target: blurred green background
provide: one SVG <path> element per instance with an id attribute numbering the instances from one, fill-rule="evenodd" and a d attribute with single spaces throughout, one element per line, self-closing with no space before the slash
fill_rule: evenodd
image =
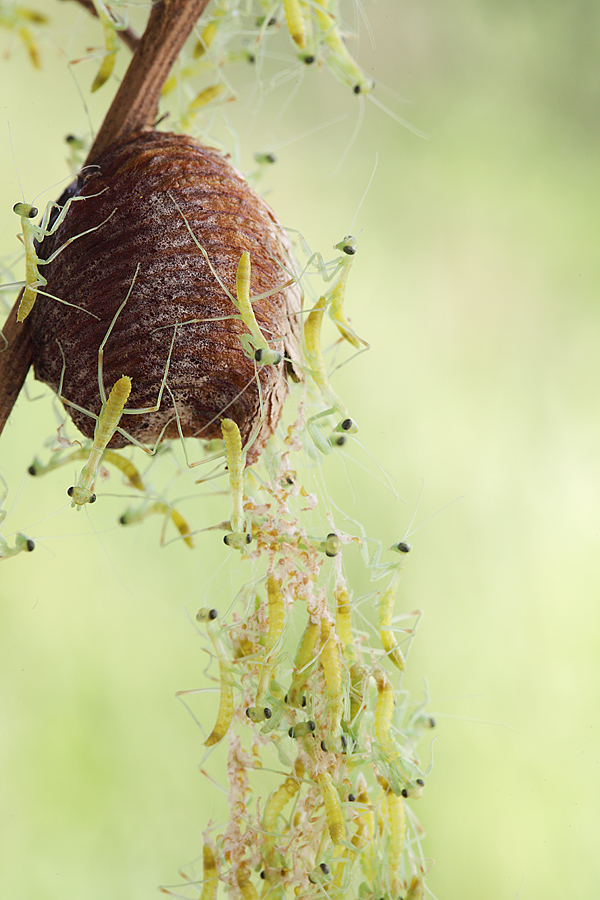
<path id="1" fill-rule="evenodd" d="M 219 112 L 206 137 L 228 142 L 248 171 L 254 151 L 275 148 L 279 159 L 259 183 L 284 224 L 297 229 L 323 254 L 348 231 L 361 234 L 346 299 L 356 330 L 370 339 L 372 349 L 336 374 L 334 384 L 360 424 L 360 443 L 394 479 L 401 502 L 379 484 L 377 466 L 358 444 L 323 465 L 329 492 L 377 538 L 420 526 L 397 606 L 425 611 L 411 654 L 407 685 L 420 697 L 426 679 L 438 728 L 426 794 L 413 806 L 425 829 L 424 855 L 435 861 L 427 885 L 439 900 L 595 897 L 600 879 L 597 798 L 600 788 L 599 689 L 599 384 L 599 6 L 590 2 L 498 3 L 473 0 L 444 4 L 379 0 L 364 3 L 374 42 L 361 21 L 358 57 L 379 82 L 374 97 L 427 137 L 416 136 L 370 100 L 357 99 L 325 70 L 296 75 L 270 91 L 266 64 L 260 103 L 252 83 L 224 110 L 237 144 Z M 226 580 L 212 534 L 200 535 L 194 553 L 179 543 L 158 550 L 159 522 L 125 532 L 113 525 L 124 501 L 98 503 L 87 518 L 63 506 L 66 472 L 33 482 L 23 472 L 56 426 L 52 405 L 32 381 L 1 438 L 0 470 L 10 485 L 5 535 L 22 529 L 39 543 L 35 553 L 6 561 L 0 571 L 0 895 L 51 900 L 153 897 L 159 884 L 175 883 L 177 868 L 198 855 L 214 792 L 198 772 L 203 736 L 173 694 L 204 684 L 206 658 L 188 617 Z M 1 106 L 27 201 L 66 175 L 64 135 L 86 131 L 85 111 L 66 63 L 101 43 L 100 32 L 73 3 L 30 1 L 52 19 L 51 37 L 40 43 L 43 70 L 33 71 L 17 39 L 0 32 Z M 18 251 L 13 203 L 21 197 L 6 125 L 0 138 L 2 258 Z M 96 129 L 115 89 L 112 83 L 88 98 L 97 62 L 74 65 Z M 215 521 L 215 512 L 189 503 L 184 508 L 197 528 Z M 355 221 L 356 212 L 379 154 L 375 177 Z M 225 497 L 216 519 L 228 514 Z"/>

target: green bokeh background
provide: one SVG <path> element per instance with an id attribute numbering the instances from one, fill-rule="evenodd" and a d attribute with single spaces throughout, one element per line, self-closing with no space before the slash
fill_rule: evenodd
<path id="1" fill-rule="evenodd" d="M 350 229 L 361 234 L 346 300 L 357 330 L 369 338 L 372 349 L 336 375 L 335 385 L 361 426 L 360 442 L 394 478 L 401 502 L 377 483 L 377 465 L 358 447 L 324 465 L 328 490 L 375 535 L 404 535 L 415 513 L 414 553 L 403 583 L 402 604 L 425 611 L 411 654 L 408 684 L 419 695 L 426 678 L 439 729 L 425 796 L 413 806 L 426 830 L 425 855 L 435 861 L 427 883 L 439 900 L 501 900 L 596 896 L 600 877 L 597 848 L 599 773 L 599 468 L 598 137 L 600 7 L 592 3 L 461 1 L 446 5 L 382 0 L 365 3 L 375 45 L 362 24 L 359 57 L 379 82 L 374 96 L 428 137 L 417 137 L 368 100 L 360 101 L 323 71 L 307 73 L 294 97 L 294 79 L 269 92 L 256 110 L 251 89 L 225 110 L 237 136 L 242 168 L 252 169 L 252 152 L 275 146 L 279 159 L 260 184 L 281 219 L 324 253 Z M 225 582 L 214 536 L 202 536 L 194 553 L 178 543 L 159 550 L 157 523 L 126 533 L 113 526 L 115 506 L 97 504 L 90 519 L 63 507 L 64 477 L 30 480 L 23 471 L 55 426 L 51 404 L 32 381 L 1 438 L 0 469 L 11 487 L 5 535 L 21 529 L 37 539 L 36 553 L 5 562 L 0 571 L 0 896 L 30 899 L 146 900 L 201 851 L 201 833 L 217 793 L 198 774 L 203 735 L 174 697 L 175 691 L 205 684 L 202 647 L 187 617 Z M 0 33 L 1 114 L 8 123 L 26 200 L 66 175 L 64 135 L 85 129 L 85 111 L 65 64 L 101 39 L 74 4 L 30 2 L 53 18 L 52 40 L 42 42 L 43 71 L 33 71 L 17 41 Z M 2 255 L 15 253 L 17 222 L 10 208 L 20 196 L 7 127 L 0 139 Z M 87 102 L 96 129 L 115 87 L 110 84 Z M 83 63 L 74 70 L 86 93 L 97 64 Z M 281 142 L 343 115 L 343 120 L 286 144 Z M 375 177 L 355 222 L 356 211 L 379 153 Z M 210 133 L 226 141 L 227 132 L 217 116 Z M 351 144 L 361 104 L 365 119 Z M 188 505 L 196 525 L 204 512 Z"/>

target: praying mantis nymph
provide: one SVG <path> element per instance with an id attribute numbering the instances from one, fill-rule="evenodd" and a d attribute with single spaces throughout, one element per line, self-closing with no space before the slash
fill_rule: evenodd
<path id="1" fill-rule="evenodd" d="M 84 196 L 70 197 L 61 209 L 55 201 L 50 201 L 46 207 L 40 224 L 36 225 L 31 220 L 37 217 L 38 209 L 32 205 L 23 202 L 15 203 L 13 210 L 21 219 L 22 235 L 17 235 L 25 247 L 26 277 L 26 283 L 17 314 L 17 321 L 22 322 L 26 319 L 35 303 L 38 289 L 46 285 L 48 280 L 39 272 L 38 265 L 46 265 L 52 262 L 60 252 L 76 239 L 96 230 L 104 225 L 112 216 L 114 212 L 105 220 L 98 225 L 70 238 L 46 259 L 42 259 L 38 256 L 35 246 L 35 241 L 41 244 L 45 238 L 54 234 L 63 221 L 72 202 L 88 199 Z M 49 222 L 53 209 L 60 209 L 59 214 L 50 227 Z M 66 301 L 60 301 L 72 305 Z"/>
<path id="2" fill-rule="evenodd" d="M 282 634 L 285 620 L 285 611 L 281 583 L 271 575 L 267 579 L 268 617 L 268 629 L 264 644 L 264 653 L 254 707 L 249 707 L 246 711 L 247 716 L 254 722 L 261 722 L 271 717 L 271 709 L 264 706 L 275 664 L 273 652 Z"/>
<path id="3" fill-rule="evenodd" d="M 28 468 L 28 474 L 34 477 L 45 475 L 55 469 L 68 464 L 74 460 L 86 457 L 89 453 L 92 445 L 92 441 L 87 441 L 80 447 L 67 454 L 59 453 L 45 465 L 36 457 Z M 102 458 L 102 463 L 108 463 L 119 469 L 126 478 L 131 486 L 140 491 L 144 491 L 145 487 L 138 471 L 131 461 L 112 450 L 106 449 Z"/>
<path id="4" fill-rule="evenodd" d="M 335 18 L 328 8 L 328 0 L 321 0 L 313 6 L 315 16 L 322 32 L 323 39 L 331 51 L 327 61 L 334 74 L 341 82 L 350 86 L 356 94 L 370 93 L 373 89 L 375 82 L 365 74 L 350 53 L 341 35 Z"/>
<path id="5" fill-rule="evenodd" d="M 382 670 L 376 669 L 374 675 L 378 693 L 374 720 L 375 736 L 379 746 L 379 753 L 377 759 L 377 768 L 384 775 L 389 787 L 395 794 L 407 798 L 419 799 L 422 795 L 425 782 L 422 777 L 414 777 L 418 770 L 417 763 L 408 756 L 401 753 L 398 746 L 390 735 L 390 731 L 395 704 L 394 692 L 390 681 Z"/>
<path id="6" fill-rule="evenodd" d="M 376 670 L 375 677 L 378 693 L 378 697 L 376 707 L 374 725 L 377 740 L 386 753 L 391 748 L 395 754 L 395 748 L 389 734 L 395 703 L 394 693 L 392 685 L 386 675 L 382 671 Z"/>
<path id="7" fill-rule="evenodd" d="M 308 424 L 310 429 L 311 422 L 331 414 L 337 414 L 343 416 L 334 430 L 352 434 L 358 432 L 358 426 L 348 415 L 347 408 L 330 386 L 320 344 L 320 336 L 323 317 L 327 304 L 326 296 L 321 296 L 307 317 L 304 326 L 304 337 L 306 361 L 309 372 L 315 383 L 330 404 L 330 408 L 316 415 Z M 311 434 L 315 439 L 315 430 L 311 428 Z M 317 442 L 319 449 L 326 450 L 320 446 L 321 442 Z"/>
<path id="8" fill-rule="evenodd" d="M 118 426 L 126 403 L 131 392 L 132 382 L 128 376 L 121 376 L 113 386 L 108 397 L 102 408 L 96 424 L 93 441 L 89 457 L 80 474 L 77 484 L 68 489 L 67 493 L 72 499 L 71 506 L 80 509 L 87 503 L 94 503 L 97 498 L 93 490 L 101 459 L 107 446 Z"/>
<path id="9" fill-rule="evenodd" d="M 112 12 L 102 0 L 92 0 L 96 12 L 102 27 L 105 45 L 105 50 L 100 67 L 91 86 L 91 92 L 95 92 L 106 83 L 113 71 L 117 52 L 119 48 L 119 42 L 115 31 L 126 28 L 114 16 Z"/>
<path id="10" fill-rule="evenodd" d="M 277 579 L 270 575 L 267 579 L 266 585 L 267 589 L 268 609 L 268 630 L 264 645 L 265 655 L 269 654 L 275 646 L 279 639 L 283 630 L 285 619 L 285 608 L 283 597 L 281 584 Z"/>
<path id="11" fill-rule="evenodd" d="M 236 279 L 236 297 L 234 301 L 243 322 L 249 330 L 250 335 L 241 335 L 240 340 L 245 353 L 248 357 L 263 365 L 276 365 L 283 359 L 279 352 L 272 350 L 259 327 L 254 312 L 250 298 L 250 285 L 251 269 L 250 254 L 244 250 L 238 265 Z"/>
<path id="12" fill-rule="evenodd" d="M 344 709 L 344 702 L 342 690 L 342 675 L 338 647 L 334 629 L 332 623 L 324 617 L 321 621 L 320 635 L 321 643 L 321 654 L 320 659 L 325 677 L 325 681 L 329 700 L 327 713 L 328 719 L 328 730 L 332 737 L 324 741 L 325 749 L 331 751 L 337 749 L 336 743 L 341 739 L 341 720 Z"/>
<path id="13" fill-rule="evenodd" d="M 334 590 L 334 597 L 336 601 L 336 616 L 337 630 L 343 650 L 343 655 L 348 662 L 356 662 L 358 657 L 354 642 L 352 631 L 350 595 L 346 586 L 340 583 Z"/>
<path id="14" fill-rule="evenodd" d="M 343 254 L 339 266 L 339 274 L 333 286 L 326 292 L 325 297 L 328 303 L 329 314 L 343 338 L 358 350 L 363 345 L 368 349 L 369 343 L 358 336 L 352 327 L 344 312 L 344 304 L 346 285 L 356 250 L 357 242 L 353 236 L 347 235 L 342 241 L 335 245 L 335 249 L 339 249 Z"/>
<path id="15" fill-rule="evenodd" d="M 119 523 L 124 526 L 141 523 L 147 516 L 154 514 L 160 514 L 171 520 L 188 547 L 193 548 L 194 544 L 190 527 L 188 523 L 181 513 L 168 503 L 160 500 L 156 500 L 143 503 L 139 508 L 128 508 L 119 518 Z M 106 453 L 103 459 L 106 460 Z"/>
<path id="16" fill-rule="evenodd" d="M 232 533 L 225 536 L 223 541 L 229 546 L 238 549 L 242 549 L 252 541 L 252 534 L 247 532 L 243 509 L 245 454 L 243 450 L 239 428 L 234 421 L 225 417 L 221 423 L 221 427 L 224 443 L 231 490 L 232 494 L 233 508 L 230 523 Z"/>
<path id="17" fill-rule="evenodd" d="M 404 657 L 398 645 L 392 626 L 392 618 L 396 594 L 404 569 L 404 565 L 399 565 L 388 588 L 381 595 L 379 603 L 379 628 L 381 641 L 387 657 L 400 671 L 404 671 L 405 663 Z M 404 541 L 394 547 L 400 552 L 407 555 L 410 551 L 410 545 Z"/>
<path id="18" fill-rule="evenodd" d="M 89 459 L 82 470 L 77 484 L 68 489 L 67 493 L 72 499 L 72 506 L 81 509 L 83 505 L 95 502 L 96 496 L 93 489 L 100 462 L 109 442 L 117 430 L 150 455 L 155 453 L 162 437 L 162 433 L 152 451 L 121 429 L 119 424 L 123 414 L 138 415 L 157 411 L 161 404 L 177 329 L 174 329 L 162 383 L 159 392 L 157 402 L 154 406 L 131 410 L 124 410 L 132 388 L 132 380 L 127 376 L 121 376 L 113 386 L 107 399 L 103 381 L 103 365 L 104 349 L 116 322 L 131 295 L 140 267 L 138 263 L 126 297 L 117 310 L 98 349 L 98 388 L 102 404 L 100 414 L 97 416 L 62 395 L 63 381 L 66 365 L 65 356 L 59 341 L 57 341 L 63 360 L 63 365 L 58 390 L 59 397 L 62 402 L 96 420 L 96 424 Z"/>
<path id="19" fill-rule="evenodd" d="M 393 896 L 398 896 L 400 887 L 400 877 L 402 854 L 404 846 L 406 830 L 406 815 L 403 798 L 388 790 L 385 796 L 387 807 L 387 815 L 390 832 L 389 837 L 389 851 L 387 863 Z"/>
<path id="20" fill-rule="evenodd" d="M 329 832 L 332 842 L 335 846 L 341 844 L 345 837 L 345 832 L 344 819 L 338 792 L 333 782 L 332 775 L 328 772 L 323 772 L 316 776 L 315 779 L 320 789 L 323 800 Z"/>
<path id="21" fill-rule="evenodd" d="M 36 26 L 43 25 L 48 22 L 48 18 L 43 14 L 17 3 L 1 3 L 0 8 L 0 27 L 15 31 L 22 42 L 34 67 L 40 70 L 40 59 L 38 45 L 35 39 L 35 32 L 31 31 L 29 24 Z"/>
<path id="22" fill-rule="evenodd" d="M 174 197 L 170 195 L 173 202 L 183 219 L 187 229 L 194 242 L 204 257 L 213 275 L 225 293 L 237 309 L 240 319 L 248 329 L 249 333 L 240 335 L 240 341 L 246 357 L 261 365 L 278 365 L 282 359 L 281 353 L 272 349 L 258 325 L 252 305 L 252 300 L 259 300 L 278 293 L 291 286 L 294 282 L 294 278 L 289 279 L 283 284 L 265 293 L 250 298 L 251 263 L 249 251 L 244 251 L 238 263 L 236 274 L 236 296 L 230 293 L 215 268 L 207 252 L 197 239 L 186 217 Z M 191 319 L 181 325 L 192 324 L 199 320 Z"/>
<path id="23" fill-rule="evenodd" d="M 294 674 L 292 678 L 292 682 L 287 696 L 289 704 L 296 707 L 300 702 L 300 695 L 308 677 L 310 668 L 320 635 L 320 626 L 309 618 L 308 622 L 299 645 L 294 662 Z"/>
<path id="24" fill-rule="evenodd" d="M 15 537 L 15 543 L 12 548 L 5 539 L 0 535 L 0 561 L 10 558 L 22 552 L 32 552 L 35 548 L 35 544 L 33 540 L 28 538 L 22 533 L 17 533 Z"/>
<path id="25" fill-rule="evenodd" d="M 220 701 L 216 722 L 209 736 L 204 742 L 205 746 L 210 747 L 220 742 L 226 735 L 232 720 L 234 707 L 233 692 L 233 685 L 234 681 L 231 670 L 231 665 L 226 655 L 224 648 L 216 630 L 218 614 L 215 609 L 201 608 L 196 615 L 196 620 L 205 624 L 218 659 L 220 676 Z"/>
<path id="26" fill-rule="evenodd" d="M 263 817 L 263 828 L 266 834 L 267 851 L 266 855 L 268 863 L 278 831 L 278 820 L 284 808 L 296 795 L 300 789 L 303 767 L 298 761 L 295 766 L 295 776 L 288 776 L 284 782 L 270 796 L 265 807 Z"/>

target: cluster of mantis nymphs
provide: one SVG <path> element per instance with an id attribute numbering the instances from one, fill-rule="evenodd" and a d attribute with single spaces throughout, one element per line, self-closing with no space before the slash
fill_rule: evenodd
<path id="1" fill-rule="evenodd" d="M 411 547 L 396 536 L 385 562 L 383 544 L 368 539 L 357 522 L 353 533 L 336 526 L 334 508 L 323 489 L 307 490 L 307 478 L 319 485 L 319 460 L 353 440 L 359 428 L 329 382 L 333 358 L 322 344 L 322 328 L 326 312 L 338 330 L 333 354 L 343 345 L 358 353 L 368 347 L 344 313 L 346 285 L 358 244 L 349 234 L 334 247 L 339 254 L 330 262 L 312 253 L 302 272 L 287 272 L 304 288 L 302 383 L 294 386 L 288 409 L 257 465 L 245 466 L 254 434 L 244 447 L 238 426 L 224 409 L 220 421 L 222 438 L 205 447 L 208 460 L 216 460 L 228 477 L 231 517 L 217 526 L 248 580 L 235 598 L 220 595 L 196 612 L 197 628 L 210 658 L 208 676 L 219 697 L 212 722 L 206 709 L 196 718 L 203 731 L 207 757 L 216 748 L 226 749 L 228 821 L 207 823 L 199 865 L 181 873 L 185 883 L 161 889 L 171 896 L 214 900 L 218 897 L 318 900 L 422 900 L 425 896 L 424 876 L 428 867 L 421 849 L 422 832 L 410 804 L 422 795 L 426 778 L 416 750 L 423 732 L 434 727 L 434 720 L 401 689 L 406 654 L 420 613 L 397 613 L 400 581 Z M 116 431 L 137 444 L 123 426 L 127 416 L 154 413 L 169 394 L 169 356 L 156 406 L 128 409 L 133 379 L 125 372 L 106 394 L 103 379 L 103 354 L 113 328 L 133 288 L 136 275 L 98 350 L 99 415 L 81 408 L 59 391 L 60 400 L 96 421 L 93 440 L 69 441 L 61 435 L 48 461 L 35 458 L 27 471 L 35 477 L 84 461 L 78 480 L 67 489 L 72 506 L 81 509 L 96 501 L 99 477 L 109 467 L 118 469 L 135 499 L 119 518 L 120 526 L 130 526 L 156 514 L 175 527 L 179 539 L 192 549 L 198 536 L 178 507 L 156 491 L 129 455 L 108 448 Z M 355 62 L 344 42 L 334 0 L 259 0 L 263 16 L 255 20 L 255 44 L 284 20 L 300 61 L 309 64 L 324 58 L 334 74 L 357 94 L 368 94 L 374 85 Z M 251 41 L 240 52 L 228 51 L 230 32 L 253 4 L 219 0 L 198 29 L 194 51 L 165 85 L 163 94 L 206 70 L 218 72 L 237 54 L 254 63 Z M 14 205 L 21 222 L 26 274 L 18 321 L 25 321 L 47 282 L 40 269 L 64 249 L 60 247 L 45 261 L 36 250 L 63 222 L 72 199 L 61 209 L 50 203 L 37 226 L 38 209 L 24 202 Z M 250 294 L 251 256 L 244 251 L 239 259 L 235 295 L 222 286 L 232 302 L 232 317 L 243 323 L 241 350 L 258 368 L 283 364 L 276 334 L 264 334 L 256 321 Z M 93 0 L 106 45 L 92 89 L 99 89 L 111 76 L 118 44 L 115 33 L 128 27 L 122 3 Z M 21 38 L 36 65 L 35 27 L 42 21 L 10 3 Z M 187 117 L 214 101 L 227 86 L 225 78 L 188 99 Z M 0 537 L 0 561 L 35 548 L 33 540 L 18 532 L 10 543 Z M 347 573 L 350 559 L 362 569 L 373 589 L 354 594 Z M 160 440 L 151 452 L 158 457 L 171 451 Z M 325 283 L 320 292 L 304 281 L 318 277 Z M 215 277 L 220 280 L 204 248 L 196 241 Z M 6 24 L 8 5 L 1 4 L 0 25 Z M 73 162 L 80 149 L 71 135 Z M 209 528 L 202 541 L 216 539 Z M 327 520 L 329 530 L 313 525 Z"/>
<path id="2" fill-rule="evenodd" d="M 338 452 L 359 429 L 330 384 L 320 337 L 325 311 L 339 331 L 336 346 L 366 347 L 344 312 L 345 288 L 356 249 L 355 238 L 348 236 L 336 246 L 339 256 L 327 262 L 313 253 L 305 269 L 324 279 L 325 289 L 305 312 L 303 326 L 304 385 L 294 388 L 303 396 L 291 425 L 279 427 L 258 465 L 246 468 L 246 453 L 237 424 L 226 416 L 221 420 L 222 446 L 210 448 L 226 462 L 233 507 L 223 540 L 252 568 L 252 578 L 233 603 L 202 607 L 195 616 L 217 670 L 219 701 L 214 723 L 204 742 L 208 749 L 228 743 L 228 802 L 232 817 L 223 828 L 210 823 L 205 835 L 201 872 L 185 875 L 187 885 L 162 889 L 173 896 L 195 896 L 210 900 L 222 892 L 231 897 L 363 898 L 367 900 L 414 900 L 424 896 L 423 876 L 427 866 L 420 849 L 420 829 L 408 802 L 421 796 L 425 778 L 415 749 L 423 731 L 435 724 L 420 705 L 413 706 L 398 686 L 405 666 L 405 652 L 419 614 L 412 611 L 413 628 L 400 628 L 395 613 L 396 595 L 410 546 L 404 539 L 389 548 L 392 561 L 381 562 L 382 545 L 335 527 L 331 509 L 325 510 L 332 529 L 326 534 L 310 533 L 318 499 L 304 487 L 298 473 L 306 454 L 317 466 L 320 455 Z M 102 381 L 103 352 L 126 297 L 111 323 L 99 351 L 98 381 L 102 404 L 92 441 L 59 449 L 46 464 L 35 458 L 28 470 L 35 477 L 80 459 L 85 460 L 78 482 L 67 490 L 74 506 L 81 508 L 96 500 L 95 483 L 101 464 L 116 467 L 141 500 L 119 518 L 125 526 L 156 512 L 172 522 L 184 542 L 193 547 L 193 529 L 175 507 L 153 494 L 128 456 L 106 448 L 127 410 L 131 379 L 122 375 L 106 397 Z M 246 330 L 239 338 L 244 352 L 259 367 L 283 362 L 257 324 L 249 294 L 251 256 L 244 251 L 239 261 L 235 296 L 229 295 Z M 357 546 L 370 580 L 385 585 L 355 599 L 344 572 L 343 555 Z M 4 550 L 4 557 L 31 546 L 20 535 L 14 548 Z M 265 785 L 266 770 L 274 782 L 271 791 Z"/>
<path id="3" fill-rule="evenodd" d="M 217 669 L 220 698 L 214 723 L 203 744 L 208 748 L 228 742 L 226 799 L 232 816 L 224 827 L 209 823 L 204 838 L 201 868 L 183 874 L 185 886 L 162 888 L 168 895 L 213 900 L 221 895 L 244 898 L 353 898 L 397 900 L 423 898 L 426 863 L 421 854 L 420 829 L 409 802 L 421 796 L 425 782 L 415 749 L 423 731 L 435 725 L 422 706 L 412 707 L 397 686 L 406 662 L 401 644 L 411 636 L 413 629 L 398 630 L 392 619 L 397 590 L 410 545 L 400 541 L 393 549 L 401 559 L 385 565 L 370 560 L 373 578 L 386 577 L 387 585 L 369 597 L 377 612 L 378 626 L 369 626 L 347 584 L 341 556 L 351 536 L 331 532 L 323 543 L 308 539 L 293 509 L 308 501 L 293 472 L 281 472 L 281 477 L 261 506 L 256 540 L 268 572 L 245 586 L 234 603 L 221 608 L 202 607 L 195 615 Z M 205 713 L 198 724 L 207 725 Z"/>
<path id="4" fill-rule="evenodd" d="M 282 29 L 286 30 L 298 61 L 304 66 L 313 68 L 325 63 L 335 78 L 356 94 L 370 95 L 375 82 L 363 71 L 349 48 L 355 36 L 352 30 L 343 27 L 339 0 L 217 0 L 209 6 L 196 31 L 196 39 L 177 69 L 164 83 L 163 98 L 179 91 L 180 123 L 182 130 L 189 130 L 198 113 L 233 99 L 237 93 L 227 73 L 227 68 L 237 64 L 261 65 L 271 37 Z M 100 61 L 90 87 L 92 92 L 99 90 L 114 76 L 115 64 L 123 42 L 134 48 L 137 37 L 130 27 L 129 8 L 144 7 L 144 0 L 132 4 L 126 0 L 90 0 L 96 14 L 96 48 L 91 50 L 92 58 Z M 41 42 L 49 17 L 13 0 L 0 0 L 0 28 L 12 32 L 23 44 L 34 66 L 41 68 Z M 82 140 L 73 134 L 67 138 L 75 169 L 80 165 L 85 155 Z M 274 161 L 267 156 L 257 161 L 261 163 Z"/>

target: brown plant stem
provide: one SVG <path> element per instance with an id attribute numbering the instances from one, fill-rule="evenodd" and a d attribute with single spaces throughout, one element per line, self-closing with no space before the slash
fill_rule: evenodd
<path id="1" fill-rule="evenodd" d="M 145 31 L 138 43 L 127 71 L 90 150 L 86 164 L 126 134 L 153 125 L 156 118 L 160 93 L 171 68 L 200 15 L 210 0 L 159 0 L 153 6 Z M 32 361 L 29 319 L 22 324 L 16 323 L 16 314 L 20 300 L 20 295 L 9 315 L 2 332 L 7 342 L 5 349 L 0 348 L 0 436 L 16 401 Z M 78 0 L 85 8 L 90 8 L 86 0 Z"/>
<path id="2" fill-rule="evenodd" d="M 146 28 L 123 80 L 109 109 L 88 155 L 87 164 L 127 133 L 153 126 L 156 119 L 160 93 L 171 68 L 197 20 L 210 0 L 164 0 L 153 7 Z"/>
<path id="3" fill-rule="evenodd" d="M 21 291 L 5 323 L 2 333 L 7 343 L 0 339 L 0 435 L 11 412 L 23 384 L 32 361 L 32 349 L 28 322 L 24 325 L 17 322 L 16 315 L 21 299 Z"/>

